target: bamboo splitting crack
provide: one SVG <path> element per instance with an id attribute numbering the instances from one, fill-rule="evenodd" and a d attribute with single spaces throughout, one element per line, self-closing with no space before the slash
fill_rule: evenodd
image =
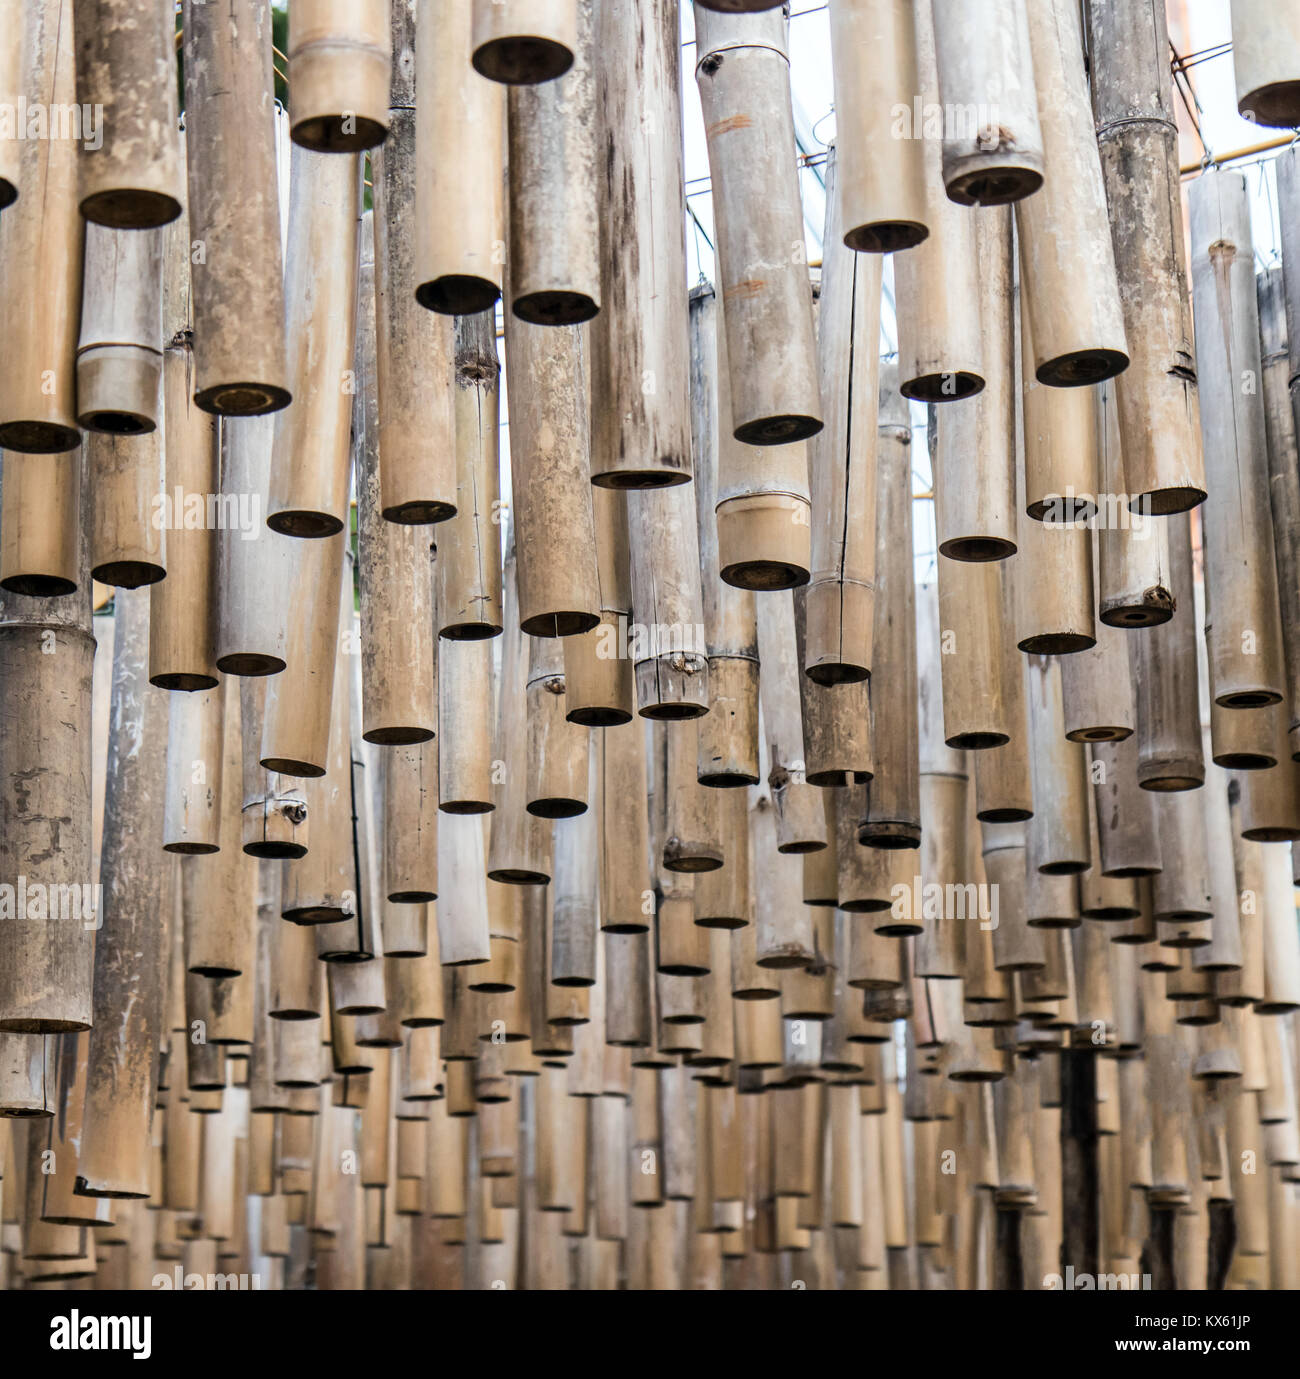
<path id="1" fill-rule="evenodd" d="M 1300 1287 L 1300 947 L 1292 857 L 1300 832 L 1300 339 L 1300 149 L 1284 134 L 1180 170 L 1174 90 L 1197 118 L 1190 68 L 1232 53 L 1239 110 L 1271 130 L 1300 124 L 1300 20 L 1274 0 L 1232 0 L 1233 42 L 1172 59 L 1161 1 L 943 0 L 829 0 L 828 9 L 837 140 L 822 153 L 798 151 L 786 8 L 769 0 L 698 0 L 686 45 L 677 0 L 293 0 L 286 17 L 261 0 L 165 5 L 146 0 L 0 0 L 0 1234 L 0 1288 L 231 1286 L 297 1290 L 1076 1289 L 1106 1278 L 1191 1290 Z M 1256 272 L 1246 177 L 1216 166 L 1271 152 L 1283 261 Z M 683 81 L 696 83 L 710 174 L 683 180 Z M 806 262 L 801 170 L 825 182 L 823 258 Z M 714 249 L 715 281 L 687 285 L 688 224 Z M 897 313 L 898 351 L 879 356 L 882 301 Z M 712 236 L 689 205 L 708 186 Z"/>

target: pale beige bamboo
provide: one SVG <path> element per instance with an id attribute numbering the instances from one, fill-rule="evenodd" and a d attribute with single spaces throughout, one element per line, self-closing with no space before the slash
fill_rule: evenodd
<path id="1" fill-rule="evenodd" d="M 1258 0 L 1233 0 L 1230 8 L 1234 71 L 1239 113 L 1246 119 L 1263 125 L 1290 128 L 1300 121 L 1300 26 L 1291 12 L 1274 8 Z"/>
<path id="2" fill-rule="evenodd" d="M 243 849 L 251 855 L 262 857 L 299 857 L 305 854 L 308 835 L 306 801 L 301 789 L 262 767 L 260 759 L 267 684 L 259 678 L 241 681 L 239 687 L 243 744 L 242 794 Z"/>
<path id="3" fill-rule="evenodd" d="M 276 177 L 276 143 L 270 5 L 264 0 L 239 0 L 223 9 L 191 2 L 184 7 L 184 56 L 190 232 L 212 250 L 193 262 L 197 405 L 230 417 L 277 411 L 290 403 L 285 333 L 279 198 Z M 249 293 L 246 276 L 254 264 L 261 273 L 257 290 Z"/>
<path id="4" fill-rule="evenodd" d="M 1008 741 L 1002 746 L 980 751 L 973 758 L 975 785 L 976 818 L 989 822 L 1012 822 L 1029 818 L 1034 813 L 1025 686 L 1026 663 L 1011 634 L 1015 624 L 1017 596 L 1024 581 L 1024 555 L 1018 555 L 1015 560 L 1000 567 L 1002 624 L 997 633 L 1001 657 L 1000 684 L 1005 706 Z M 1067 656 L 1065 664 L 1075 659 Z"/>
<path id="5" fill-rule="evenodd" d="M 634 707 L 634 664 L 624 652 L 631 616 L 630 557 L 626 502 L 621 492 L 593 487 L 592 498 L 600 592 L 600 623 L 594 629 L 565 638 L 563 645 L 566 681 L 566 712 L 571 721 L 589 726 L 604 727 L 630 721 Z"/>
<path id="6" fill-rule="evenodd" d="M 568 721 L 565 714 L 565 685 L 561 642 L 555 638 L 530 638 L 526 701 L 527 707 L 527 769 L 526 808 L 530 814 L 549 819 L 569 817 L 585 812 L 588 806 L 587 790 L 590 729 Z"/>
<path id="7" fill-rule="evenodd" d="M 438 683 L 440 736 L 438 773 L 439 809 L 455 813 L 484 813 L 493 809 L 491 746 L 491 698 L 484 690 L 491 683 L 492 642 L 481 639 L 444 642 L 440 648 Z"/>
<path id="8" fill-rule="evenodd" d="M 0 315 L 8 324 L 0 391 L 0 447 L 31 452 L 60 453 L 78 444 L 75 355 L 82 284 L 83 223 L 78 210 L 80 162 L 77 143 L 71 138 L 39 137 L 17 143 L 17 184 L 28 189 L 0 223 L 0 254 L 5 262 L 24 264 L 22 273 L 6 273 L 0 293 Z M 77 101 L 72 0 L 44 0 L 26 5 L 20 90 L 14 90 L 49 118 L 54 109 L 81 111 Z"/>
<path id="9" fill-rule="evenodd" d="M 1021 507 L 1018 520 L 1019 550 L 1011 574 L 1016 586 L 1017 646 L 1027 654 L 1060 656 L 1066 662 L 1096 645 L 1094 592 L 1091 537 L 1085 522 L 1062 523 L 1036 522 Z"/>
<path id="10" fill-rule="evenodd" d="M 25 45 L 26 9 L 25 0 L 6 0 L 3 9 L 3 40 L 0 44 L 0 99 L 16 105 L 16 99 L 22 88 L 22 64 Z M 7 140 L 0 147 L 0 210 L 11 205 L 19 194 L 21 150 L 13 141 Z"/>
<path id="11" fill-rule="evenodd" d="M 1106 876 L 1136 876 L 1154 874 L 1163 866 L 1156 825 L 1155 800 L 1150 792 L 1139 789 L 1137 775 L 1137 744 L 1133 737 L 1117 742 L 1093 742 L 1090 746 L 1092 784 L 1094 788 L 1098 821 L 1101 870 Z"/>
<path id="12" fill-rule="evenodd" d="M 144 0 L 77 0 L 67 18 L 70 26 L 74 16 L 77 46 L 77 99 L 97 112 L 103 133 L 99 147 L 88 147 L 81 166 L 81 211 L 88 221 L 124 229 L 145 229 L 169 223 L 181 213 L 185 176 L 180 160 L 173 15 Z"/>
<path id="13" fill-rule="evenodd" d="M 505 99 L 501 86 L 480 76 L 470 64 L 473 7 L 454 0 L 435 0 L 421 7 L 416 46 L 416 85 L 430 96 L 417 107 L 416 258 L 417 301 L 431 310 L 452 315 L 474 314 L 491 308 L 501 294 L 506 242 L 504 215 L 505 169 Z"/>
<path id="14" fill-rule="evenodd" d="M 592 326 L 593 483 L 616 488 L 640 488 L 687 482 L 691 472 L 688 402 L 688 305 L 681 286 L 686 282 L 685 233 L 678 13 L 677 0 L 652 0 L 633 7 L 601 5 L 597 11 L 595 50 L 600 53 L 597 120 L 608 152 L 599 189 L 603 309 Z M 632 242 L 641 247 L 635 256 L 622 251 Z"/>
<path id="15" fill-rule="evenodd" d="M 323 538 L 344 530 L 348 511 L 349 435 L 358 319 L 358 274 L 361 221 L 361 167 L 356 154 L 320 154 L 300 145 L 293 151 L 285 290 L 288 319 L 288 379 L 294 402 L 277 415 L 266 521 L 275 530 L 297 537 Z"/>
<path id="16" fill-rule="evenodd" d="M 609 933 L 634 933 L 648 930 L 655 906 L 648 863 L 649 850 L 646 800 L 646 768 L 643 725 L 635 721 L 606 728 L 590 746 L 597 755 L 599 785 L 600 839 L 599 873 L 601 926 Z"/>
<path id="17" fill-rule="evenodd" d="M 440 957 L 443 965 L 460 965 L 487 962 L 490 954 L 482 821 L 474 816 L 449 815 L 440 822 L 438 842 L 439 873 L 441 890 L 437 913 Z"/>
<path id="18" fill-rule="evenodd" d="M 933 211 L 927 201 L 927 171 L 920 131 L 910 128 L 915 102 L 929 75 L 919 65 L 917 18 L 912 0 L 890 0 L 882 6 L 863 0 L 832 0 L 830 11 L 837 135 L 842 161 L 838 195 L 842 205 L 842 232 L 845 244 L 855 250 L 886 254 L 918 245 L 934 228 Z M 907 112 L 906 130 L 898 131 L 895 116 L 900 106 Z M 764 8 L 768 5 L 738 3 L 727 8 Z M 901 131 L 914 137 L 896 137 Z"/>
<path id="19" fill-rule="evenodd" d="M 473 62 L 475 69 L 490 80 L 515 85 L 549 83 L 569 71 L 578 53 L 581 33 L 580 0 L 531 0 L 473 0 Z"/>
<path id="20" fill-rule="evenodd" d="M 1090 863 L 1085 748 L 1064 736 L 1059 658 L 1030 656 L 1026 683 L 1035 814 L 1028 824 L 1028 864 L 1051 875 L 1084 871 Z"/>
<path id="21" fill-rule="evenodd" d="M 291 17 L 287 55 L 292 117 L 291 134 L 295 144 L 322 153 L 356 153 L 382 143 L 388 131 L 388 93 L 393 55 L 390 43 L 389 6 L 382 0 L 304 0 Z"/>
<path id="22" fill-rule="evenodd" d="M 185 854 L 201 854 L 219 851 L 223 812 L 224 739 L 227 721 L 226 698 L 231 699 L 231 721 L 239 723 L 238 685 L 231 687 L 223 680 L 214 689 L 170 696 L 167 741 L 163 835 L 163 850 Z M 230 798 L 242 800 L 231 775 Z M 239 840 L 232 835 L 226 844 L 233 847 Z M 235 765 L 240 766 L 241 758 L 236 754 Z"/>
<path id="23" fill-rule="evenodd" d="M 165 530 L 151 520 L 165 489 L 164 457 L 160 430 L 137 437 L 117 437 L 100 433 L 87 439 L 90 510 L 91 574 L 103 584 L 132 588 L 159 581 L 165 576 Z"/>
<path id="24" fill-rule="evenodd" d="M 952 748 L 974 750 L 998 747 L 1011 740 L 1007 697 L 1002 684 L 1004 665 L 1001 638 L 1006 635 L 1002 625 L 1002 562 L 972 562 L 941 557 L 939 563 L 938 635 L 936 645 L 925 647 L 926 656 L 938 656 L 931 668 L 933 678 L 942 680 L 944 741 Z"/>
<path id="25" fill-rule="evenodd" d="M 2 452 L 3 482 L 6 499 L 0 523 L 0 588 L 34 598 L 60 597 L 73 593 L 86 574 L 80 568 L 82 493 L 85 481 L 83 450 L 79 448 L 58 456 L 29 455 L 18 452 Z"/>
<path id="26" fill-rule="evenodd" d="M 1016 223 L 1020 238 L 1022 279 L 1033 336 L 1033 357 L 1025 366 L 1039 381 L 1054 386 L 1075 386 L 1098 382 L 1127 368 L 1129 357 L 1099 156 L 1091 122 L 1079 11 L 1072 0 L 1047 0 L 1027 7 L 1034 79 L 1037 92 L 1046 167 L 1053 170 L 1038 194 L 1016 203 Z"/>
<path id="27" fill-rule="evenodd" d="M 386 899 L 403 904 L 412 904 L 437 898 L 437 846 L 438 748 L 434 743 L 397 747 L 383 754 L 383 808 L 384 884 Z"/>

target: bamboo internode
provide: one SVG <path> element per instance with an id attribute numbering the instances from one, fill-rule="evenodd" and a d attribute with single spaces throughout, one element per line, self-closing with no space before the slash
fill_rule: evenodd
<path id="1" fill-rule="evenodd" d="M 382 143 L 387 131 L 387 97 L 392 61 L 388 5 L 382 0 L 301 0 L 290 17 L 288 59 L 292 116 L 292 138 L 297 145 L 323 153 L 356 153 Z"/>

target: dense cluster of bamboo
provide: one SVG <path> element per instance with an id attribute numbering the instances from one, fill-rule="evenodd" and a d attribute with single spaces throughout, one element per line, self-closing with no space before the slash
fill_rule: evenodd
<path id="1" fill-rule="evenodd" d="M 505 1289 L 1300 1287 L 1300 947 L 1292 864 L 1300 817 L 1300 150 L 1276 162 L 1284 263 L 1257 275 L 1245 178 L 1211 171 L 1187 186 L 1190 273 L 1162 0 L 1090 0 L 1085 34 L 1076 0 L 830 0 L 836 106 L 822 263 L 805 254 L 784 11 L 770 0 L 697 0 L 693 57 L 712 180 L 717 282 L 687 289 L 679 0 L 291 0 L 288 115 L 275 108 L 269 0 L 184 0 L 182 136 L 170 26 L 156 0 L 0 0 L 0 99 L 102 103 L 105 139 L 0 141 L 0 1287 Z M 1300 37 L 1272 4 L 1232 3 L 1241 104 L 1263 122 L 1299 120 Z M 914 445 L 926 443 L 934 476 L 938 576 L 917 581 L 912 532 Z M 896 290 L 899 351 L 879 355 L 885 275 Z M 510 485 L 500 487 L 501 422 L 509 421 Z"/>

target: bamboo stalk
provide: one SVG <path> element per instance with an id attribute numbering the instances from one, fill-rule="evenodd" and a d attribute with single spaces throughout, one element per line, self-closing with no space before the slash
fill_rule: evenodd
<path id="1" fill-rule="evenodd" d="M 88 483 L 92 498 L 89 517 L 92 577 L 105 584 L 131 588 L 159 581 L 165 576 L 165 534 L 162 527 L 150 520 L 165 489 L 163 449 L 159 430 L 137 437 L 120 438 L 99 433 L 87 439 Z"/>
<path id="2" fill-rule="evenodd" d="M 58 456 L 36 456 L 13 452 L 3 452 L 3 483 L 6 496 L 5 514 L 0 520 L 0 588 L 34 598 L 63 597 L 76 591 L 78 580 L 87 577 L 80 565 L 82 495 L 85 479 L 84 453 L 80 448 Z"/>
<path id="3" fill-rule="evenodd" d="M 1255 0 L 1233 0 L 1230 10 L 1234 69 L 1239 113 L 1246 119 L 1263 125 L 1290 128 L 1300 121 L 1300 30 L 1293 15 L 1273 10 Z"/>
<path id="4" fill-rule="evenodd" d="M 686 482 L 691 474 L 688 405 L 688 306 L 680 285 L 685 282 L 685 207 L 683 190 L 678 8 L 676 0 L 654 0 L 634 7 L 599 7 L 594 41 L 600 55 L 597 126 L 609 151 L 600 188 L 602 310 L 592 329 L 591 381 L 594 400 L 591 479 L 598 485 L 617 488 L 641 488 Z M 634 242 L 644 251 L 628 256 L 621 249 Z"/>
<path id="5" fill-rule="evenodd" d="M 473 0 L 472 62 L 476 70 L 483 76 L 497 82 L 515 85 L 550 83 L 570 71 L 581 49 L 581 0 L 544 0 L 540 3 L 524 3 L 520 0 Z"/>
<path id="6" fill-rule="evenodd" d="M 646 932 L 653 909 L 653 893 L 650 884 L 647 812 L 643 804 L 646 794 L 646 768 L 643 725 L 635 721 L 614 726 L 600 733 L 590 749 L 597 753 L 598 793 L 600 816 L 600 861 L 599 870 L 601 927 L 610 934 Z"/>
<path id="7" fill-rule="evenodd" d="M 262 857 L 299 857 L 305 854 L 308 835 L 306 801 L 301 789 L 281 780 L 276 773 L 266 771 L 260 761 L 266 694 L 265 681 L 250 679 L 239 684 L 241 725 L 243 741 L 242 791 L 243 849 L 251 855 Z"/>
<path id="8" fill-rule="evenodd" d="M 104 134 L 101 146 L 88 150 L 81 169 L 81 211 L 88 221 L 123 229 L 148 229 L 166 224 L 181 214 L 184 176 L 179 157 L 177 94 L 173 14 L 144 0 L 75 0 L 67 20 L 75 20 L 77 51 L 77 96 L 90 108 L 99 108 Z"/>
<path id="9" fill-rule="evenodd" d="M 417 110 L 416 297 L 422 306 L 444 314 L 471 315 L 490 309 L 501 295 L 506 243 L 504 219 L 505 163 L 504 93 L 499 85 L 480 76 L 471 66 L 473 7 L 450 0 L 435 0 L 423 7 L 416 35 L 416 88 L 431 94 Z"/>
<path id="10" fill-rule="evenodd" d="M 26 9 L 25 0 L 7 0 L 4 9 L 4 40 L 0 45 L 0 98 L 15 105 L 17 96 L 22 89 L 22 66 L 25 47 Z M 21 176 L 21 150 L 12 140 L 6 140 L 0 147 L 0 210 L 14 203 L 18 195 Z"/>
<path id="11" fill-rule="evenodd" d="M 219 851 L 223 816 L 224 741 L 229 721 L 234 723 L 238 734 L 239 706 L 237 687 L 227 695 L 226 682 L 221 682 L 213 689 L 192 694 L 170 696 L 166 757 L 163 850 L 194 855 Z M 233 775 L 229 797 L 243 799 L 233 788 Z M 233 846 L 234 837 L 227 838 L 227 846 Z M 232 703 L 227 713 L 227 696 Z M 242 764 L 238 755 L 233 765 Z"/>
<path id="12" fill-rule="evenodd" d="M 390 41 L 388 6 L 381 0 L 363 0 L 348 5 L 335 0 L 304 0 L 291 19 L 288 50 L 289 83 L 292 93 L 292 138 L 297 145 L 321 153 L 357 153 L 382 143 L 388 131 L 388 92 L 393 54 Z"/>
<path id="13" fill-rule="evenodd" d="M 1087 803 L 1087 777 L 1084 747 L 1064 737 L 1060 666 L 1058 658 L 1035 657 L 1029 659 L 1027 687 L 1035 813 L 1028 826 L 1028 862 L 1034 868 L 1052 875 L 1086 871 L 1090 858 Z"/>
<path id="14" fill-rule="evenodd" d="M 257 415 L 279 410 L 290 403 L 281 263 L 280 210 L 276 175 L 275 120 L 270 5 L 264 0 L 240 0 L 220 12 L 192 0 L 184 6 L 184 54 L 190 232 L 212 250 L 193 262 L 195 331 L 195 397 L 199 407 L 229 416 Z M 246 276 L 254 264 L 263 272 L 257 293 L 246 292 Z"/>

